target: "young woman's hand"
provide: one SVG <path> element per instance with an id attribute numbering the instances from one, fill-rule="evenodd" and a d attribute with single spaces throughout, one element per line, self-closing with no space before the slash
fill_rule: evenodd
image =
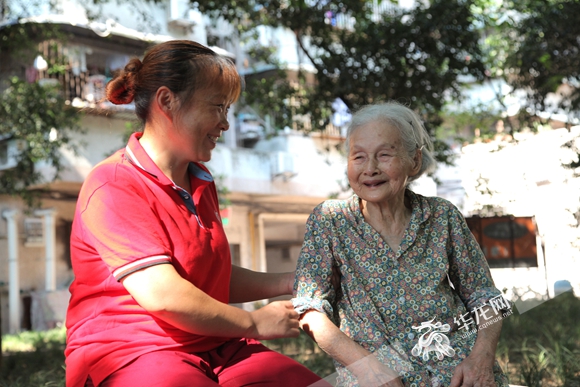
<path id="1" fill-rule="evenodd" d="M 291 301 L 275 301 L 255 311 L 251 312 L 252 319 L 254 322 L 254 326 L 252 330 L 246 337 L 261 339 L 271 339 L 287 337 L 298 337 L 300 332 L 299 325 L 299 315 L 294 309 Z"/>

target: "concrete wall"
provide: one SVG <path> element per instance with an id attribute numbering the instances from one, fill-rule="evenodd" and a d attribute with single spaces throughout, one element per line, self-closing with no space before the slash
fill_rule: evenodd
<path id="1" fill-rule="evenodd" d="M 289 133 L 258 142 L 253 149 L 225 147 L 219 144 L 213 153 L 211 161 L 206 164 L 213 174 L 222 177 L 224 185 L 231 191 L 278 195 L 298 195 L 328 197 L 331 193 L 341 192 L 339 181 L 345 180 L 346 162 L 343 156 L 335 150 L 328 152 L 324 152 L 325 140 L 305 136 L 299 133 Z M 275 163 L 279 155 L 286 155 L 289 162 L 288 176 L 275 175 Z"/>

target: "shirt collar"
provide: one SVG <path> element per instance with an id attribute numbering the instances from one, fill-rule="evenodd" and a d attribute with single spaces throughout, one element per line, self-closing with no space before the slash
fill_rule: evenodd
<path id="1" fill-rule="evenodd" d="M 431 209 L 428 202 L 423 196 L 419 195 L 408 189 L 405 191 L 405 195 L 408 196 L 411 201 L 411 208 L 412 212 L 411 217 L 411 222 L 417 222 L 420 224 L 426 221 L 430 218 L 431 214 Z M 351 211 L 355 214 L 358 219 L 359 223 L 364 223 L 364 217 L 361 210 L 360 203 L 360 199 L 357 194 L 353 194 L 353 195 L 350 199 L 350 207 Z"/>
<path id="2" fill-rule="evenodd" d="M 124 153 L 125 158 L 133 165 L 146 173 L 160 184 L 169 186 L 175 189 L 179 188 L 174 182 L 165 175 L 153 161 L 142 146 L 139 141 L 143 134 L 142 132 L 132 133 L 130 137 Z M 213 177 L 206 169 L 194 162 L 189 163 L 188 170 L 191 175 L 200 180 L 202 185 L 213 182 Z"/>
<path id="3" fill-rule="evenodd" d="M 426 222 L 431 216 L 431 207 L 425 197 L 421 195 L 415 193 L 407 188 L 406 195 L 410 198 L 411 202 L 412 214 L 412 218 L 420 224 Z"/>

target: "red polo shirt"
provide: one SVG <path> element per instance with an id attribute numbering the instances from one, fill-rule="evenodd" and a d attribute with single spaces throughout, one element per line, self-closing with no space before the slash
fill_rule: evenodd
<path id="1" fill-rule="evenodd" d="M 75 278 L 70 288 L 71 298 L 66 318 L 67 332 L 67 347 L 65 351 L 67 368 L 67 387 L 82 386 L 89 373 L 96 386 L 113 372 L 142 354 L 166 349 L 195 353 L 210 350 L 224 343 L 228 339 L 195 335 L 181 330 L 154 317 L 137 304 L 119 280 L 134 271 L 156 264 L 172 264 L 179 274 L 212 297 L 224 303 L 228 303 L 231 262 L 228 242 L 221 223 L 216 190 L 211 175 L 203 165 L 190 163 L 191 187 L 193 198 L 164 175 L 149 157 L 139 143 L 140 134 L 133 134 L 126 148 L 119 151 L 95 167 L 85 181 L 79 195 L 71 236 L 71 257 Z"/>

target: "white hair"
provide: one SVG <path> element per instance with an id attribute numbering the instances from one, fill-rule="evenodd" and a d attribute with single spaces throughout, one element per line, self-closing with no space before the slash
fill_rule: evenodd
<path id="1" fill-rule="evenodd" d="M 388 102 L 384 103 L 378 103 L 365 106 L 353 114 L 351 121 L 347 130 L 345 146 L 348 151 L 352 134 L 362 126 L 372 122 L 384 122 L 395 127 L 399 130 L 403 146 L 406 152 L 412 160 L 415 155 L 416 150 L 420 148 L 422 155 L 422 160 L 421 167 L 418 173 L 414 176 L 409 177 L 409 182 L 415 180 L 425 173 L 434 170 L 436 166 L 436 162 L 433 156 L 433 146 L 429 136 L 424 127 L 419 116 L 411 109 L 397 102 Z"/>

